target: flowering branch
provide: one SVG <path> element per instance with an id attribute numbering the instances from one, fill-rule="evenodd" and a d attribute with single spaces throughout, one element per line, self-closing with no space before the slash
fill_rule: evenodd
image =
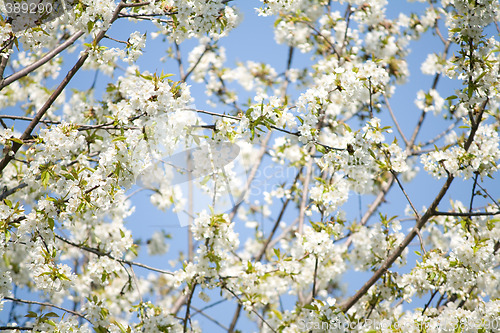
<path id="1" fill-rule="evenodd" d="M 3 299 L 8 300 L 15 302 L 28 304 L 44 306 L 54 308 L 68 313 L 77 316 L 90 322 L 90 320 L 82 314 L 78 313 L 78 312 L 61 307 L 50 303 L 27 300 L 12 297 L 8 296 L 4 296 Z"/>
<path id="2" fill-rule="evenodd" d="M 168 271 L 152 267 L 144 264 L 131 261 L 117 258 L 113 257 L 110 253 L 106 253 L 94 248 L 89 247 L 82 244 L 77 244 L 59 235 L 55 235 L 56 238 L 68 244 L 94 254 L 98 256 L 105 256 L 111 259 L 124 264 L 131 265 L 147 269 L 148 270 L 160 273 L 162 274 L 173 275 L 173 273 Z"/>
<path id="3" fill-rule="evenodd" d="M 55 48 L 45 54 L 43 57 L 15 73 L 0 81 L 0 90 L 21 78 L 27 75 L 45 64 L 63 51 L 70 46 L 85 33 L 81 31 L 78 31 L 72 35 L 72 36 Z"/>
<path id="4" fill-rule="evenodd" d="M 47 100 L 35 116 L 18 140 L 23 141 L 27 139 L 45 114 L 65 88 L 74 76 L 83 65 L 89 56 L 90 46 L 79 58 L 73 67 L 69 71 L 63 80 Z M 0 174 L 14 157 L 15 155 L 22 145 L 17 142 L 14 142 L 9 152 L 5 154 L 4 158 L 0 162 Z M 120 11 L 127 6 L 122 1 L 115 9 L 111 23 L 116 20 Z M 106 34 L 107 29 L 100 31 L 94 39 L 93 44 L 97 45 Z M 74 37 L 78 35 L 77 33 Z"/>
<path id="5" fill-rule="evenodd" d="M 416 225 L 414 227 L 392 254 L 385 260 L 381 266 L 373 275 L 352 297 L 341 304 L 340 308 L 343 312 L 347 312 L 379 279 L 392 265 L 419 232 L 429 219 L 434 215 L 439 204 L 449 188 L 454 179 L 453 175 L 449 174 L 444 184 L 438 194 L 424 214 L 424 215 L 417 219 Z M 481 120 L 485 108 L 488 100 L 486 100 L 482 105 L 478 115 L 472 126 L 471 131 L 464 146 L 465 151 L 468 151 L 473 141 Z"/>

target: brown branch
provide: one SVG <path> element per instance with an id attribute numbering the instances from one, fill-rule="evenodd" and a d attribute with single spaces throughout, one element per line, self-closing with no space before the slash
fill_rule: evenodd
<path id="1" fill-rule="evenodd" d="M 483 216 L 491 216 L 500 215 L 500 210 L 499 210 L 495 212 L 467 212 L 463 213 L 455 212 L 440 212 L 436 211 L 432 213 L 432 216 L 449 216 L 464 217 Z"/>
<path id="2" fill-rule="evenodd" d="M 383 263 L 381 266 L 365 284 L 349 299 L 341 304 L 340 303 L 340 308 L 344 313 L 348 311 L 379 279 L 399 257 L 407 246 L 408 246 L 417 234 L 417 230 L 420 230 L 429 219 L 448 190 L 454 178 L 452 175 L 450 175 L 434 200 L 423 216 L 418 220 L 416 225 L 395 250 Z"/>
<path id="3" fill-rule="evenodd" d="M 79 31 L 74 34 L 69 39 L 62 43 L 58 46 L 44 55 L 43 57 L 13 74 L 3 80 L 0 84 L 0 90 L 7 86 L 13 82 L 27 75 L 38 68 L 42 66 L 64 50 L 75 42 L 79 38 L 84 34 L 82 31 Z"/>
<path id="4" fill-rule="evenodd" d="M 313 279 L 312 294 L 312 298 L 313 300 L 316 296 L 317 273 L 318 271 L 318 256 L 316 255 L 315 259 L 315 263 Z"/>
<path id="5" fill-rule="evenodd" d="M 28 331 L 32 331 L 33 329 L 32 327 L 16 326 L 0 326 L 0 330 L 4 331 L 15 330 Z"/>
<path id="6" fill-rule="evenodd" d="M 193 282 L 193 285 L 189 293 L 189 294 L 186 306 L 186 310 L 184 319 L 183 332 L 186 333 L 187 331 L 187 326 L 188 318 L 190 321 L 190 311 L 191 303 L 195 288 L 196 288 L 197 284 L 196 282 Z"/>
<path id="7" fill-rule="evenodd" d="M 16 36 L 10 36 L 9 41 L 6 46 L 1 49 L 0 52 L 1 54 L 4 50 L 8 50 L 5 57 L 1 56 L 0 65 L 0 87 L 4 80 L 3 77 L 4 72 L 10 58 L 10 52 L 9 52 L 12 48 L 14 43 L 15 37 Z"/>
<path id="8" fill-rule="evenodd" d="M 238 302 L 236 310 L 233 316 L 233 318 L 231 322 L 230 327 L 228 331 L 228 333 L 233 333 L 238 320 L 242 309 L 242 304 Z"/>
<path id="9" fill-rule="evenodd" d="M 3 299 L 12 301 L 14 302 L 27 304 L 44 306 L 51 307 L 71 314 L 79 317 L 86 320 L 91 323 L 92 322 L 83 315 L 75 311 L 64 308 L 50 303 L 34 301 L 21 299 L 7 296 L 4 296 Z"/>

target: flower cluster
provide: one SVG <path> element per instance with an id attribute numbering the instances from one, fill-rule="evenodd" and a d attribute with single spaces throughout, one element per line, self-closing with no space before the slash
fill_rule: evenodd
<path id="1" fill-rule="evenodd" d="M 462 177 L 465 179 L 471 178 L 474 174 L 478 174 L 482 177 L 492 174 L 498 170 L 500 157 L 498 132 L 490 125 L 481 125 L 475 134 L 475 139 L 467 151 L 463 145 L 463 141 L 445 150 L 440 150 L 423 155 L 421 159 L 425 169 L 428 172 L 438 179 L 447 175 L 452 175 L 458 177 Z"/>

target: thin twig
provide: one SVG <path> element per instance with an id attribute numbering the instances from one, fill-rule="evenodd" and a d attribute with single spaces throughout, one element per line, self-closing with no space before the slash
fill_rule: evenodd
<path id="1" fill-rule="evenodd" d="M 475 195 L 475 191 L 479 175 L 479 174 L 480 173 L 476 172 L 474 179 L 470 201 L 469 209 L 469 213 L 471 213 L 473 209 L 473 202 Z"/>
<path id="2" fill-rule="evenodd" d="M 152 2 L 146 1 L 148 2 L 142 2 L 130 3 L 126 3 L 122 2 L 122 5 L 121 3 L 122 8 L 129 8 L 145 6 L 149 5 Z"/>
<path id="3" fill-rule="evenodd" d="M 432 139 L 422 144 L 421 143 L 421 147 L 426 147 L 426 146 L 434 144 L 436 142 L 447 134 L 451 132 L 451 130 L 457 126 L 460 121 L 460 119 L 456 119 L 452 124 L 450 124 L 446 130 L 442 132 Z"/>
<path id="4" fill-rule="evenodd" d="M 186 110 L 193 111 L 199 113 L 210 115 L 223 118 L 226 118 L 239 121 L 241 120 L 241 117 L 231 116 L 232 115 L 221 114 L 209 111 L 197 109 L 188 109 Z M 328 145 L 321 143 L 317 141 L 313 140 L 311 143 L 322 146 L 323 147 L 328 151 L 343 151 L 347 149 L 343 148 L 332 147 Z M 271 124 L 270 128 L 290 135 L 296 136 L 300 136 L 300 132 L 291 132 L 282 128 L 272 125 Z"/>
<path id="5" fill-rule="evenodd" d="M 377 196 L 370 205 L 368 209 L 365 213 L 360 221 L 359 225 L 364 226 L 382 203 L 385 201 L 385 197 L 392 186 L 394 182 L 395 178 L 391 175 L 390 179 L 382 186 Z M 349 248 L 352 243 L 352 238 L 350 235 L 346 242 L 346 248 Z"/>
<path id="6" fill-rule="evenodd" d="M 109 258 L 118 262 L 143 268 L 160 273 L 169 275 L 173 275 L 173 273 L 168 271 L 152 267 L 144 264 L 131 261 L 117 258 L 113 257 L 111 254 L 100 251 L 100 250 L 83 245 L 77 244 L 59 235 L 55 234 L 54 236 L 58 239 L 68 244 L 94 254 L 98 256 L 105 256 Z"/>
<path id="7" fill-rule="evenodd" d="M 435 296 L 439 291 L 437 288 L 432 294 L 429 300 L 425 305 L 421 313 L 423 316 L 426 310 L 429 306 Z"/>
<path id="8" fill-rule="evenodd" d="M 51 307 L 71 314 L 79 317 L 86 320 L 91 323 L 92 322 L 88 319 L 82 314 L 75 311 L 64 308 L 50 303 L 27 300 L 12 297 L 8 296 L 4 296 L 3 299 L 8 300 L 15 302 L 27 304 L 37 305 Z"/>
<path id="9" fill-rule="evenodd" d="M 228 331 L 228 328 L 224 325 L 214 318 L 203 312 L 203 310 L 197 308 L 191 305 L 191 308 L 196 311 L 191 317 L 194 317 L 195 314 L 199 314 L 203 316 L 226 331 Z"/>
<path id="10" fill-rule="evenodd" d="M 402 138 L 404 142 L 406 147 L 410 146 L 409 145 L 409 142 L 405 135 L 404 134 L 394 114 L 389 101 L 386 94 L 384 92 L 383 95 L 385 102 L 386 106 L 395 125 L 398 132 Z"/>
<path id="11" fill-rule="evenodd" d="M 418 212 L 414 206 L 411 200 L 404 189 L 404 188 L 399 180 L 395 171 L 391 169 L 390 171 L 404 195 L 406 199 L 410 205 L 416 216 L 417 220 L 420 219 L 420 216 Z"/>
<path id="12" fill-rule="evenodd" d="M 25 121 L 33 121 L 33 118 L 31 117 L 20 116 L 6 115 L 0 115 L 0 119 L 22 120 Z M 58 121 L 44 120 L 40 120 L 40 123 L 51 124 L 59 124 L 62 122 Z"/>
<path id="13" fill-rule="evenodd" d="M 13 46 L 15 38 L 15 36 L 11 36 L 9 39 L 7 44 L 0 51 L 0 53 L 3 53 L 5 49 L 6 50 L 8 51 L 4 55 L 0 56 L 1 60 L 0 61 L 0 91 L 4 81 L 3 77 L 5 69 L 10 59 L 10 52 Z"/>
<path id="14" fill-rule="evenodd" d="M 128 42 L 116 39 L 111 37 L 107 35 L 105 35 L 104 38 L 106 38 L 116 42 L 119 43 L 127 45 L 129 45 Z"/>
<path id="15" fill-rule="evenodd" d="M 271 330 L 271 331 L 276 333 L 276 330 L 260 315 L 257 311 L 252 308 L 251 307 L 251 311 L 259 317 Z M 231 293 L 238 301 L 241 306 L 243 303 L 238 295 L 237 295 L 231 290 L 225 286 L 223 288 Z"/>
<path id="16" fill-rule="evenodd" d="M 175 47 L 176 51 L 176 59 L 178 63 L 179 73 L 181 78 L 184 78 L 185 76 L 184 68 L 183 66 L 181 54 L 179 44 L 176 42 L 174 42 Z"/>
<path id="17" fill-rule="evenodd" d="M 480 188 L 492 201 L 500 210 L 500 203 L 493 198 L 488 192 L 485 188 L 483 188 L 478 182 L 477 186 L 480 187 Z"/>
<path id="18" fill-rule="evenodd" d="M 194 282 L 193 281 L 193 285 L 189 293 L 189 294 L 186 306 L 186 310 L 184 319 L 183 332 L 185 333 L 187 332 L 187 328 L 188 318 L 190 321 L 190 312 L 191 302 L 193 297 L 194 291 L 198 283 Z"/>
<path id="19" fill-rule="evenodd" d="M 423 122 L 427 113 L 426 111 L 422 110 L 422 112 L 415 128 L 410 139 L 410 145 L 408 148 L 413 151 L 413 147 L 416 141 L 417 136 L 419 133 L 422 127 Z M 440 77 L 440 73 L 437 73 L 434 78 L 433 81 L 431 89 L 436 89 Z M 444 49 L 443 55 L 443 59 L 445 59 L 448 53 L 449 49 L 450 43 L 446 43 Z"/>
<path id="20" fill-rule="evenodd" d="M 336 49 L 335 47 L 330 40 L 319 31 L 309 22 L 301 20 L 298 20 L 294 22 L 301 23 L 302 23 L 306 25 L 314 31 L 318 36 L 322 37 L 322 39 L 326 41 L 326 42 L 331 48 L 334 54 L 336 54 L 339 60 L 341 58 L 340 54 Z"/>
<path id="21" fill-rule="evenodd" d="M 186 74 L 186 75 L 181 77 L 181 81 L 184 82 L 186 81 L 198 65 L 203 57 L 206 53 L 208 51 L 212 49 L 213 48 L 209 45 L 207 45 L 201 54 L 198 58 L 194 65 L 190 68 Z"/>
<path id="22" fill-rule="evenodd" d="M 368 80 L 369 84 L 369 108 L 370 118 L 373 118 L 374 114 L 373 113 L 373 97 L 372 86 L 371 79 L 369 76 Z"/>
<path id="23" fill-rule="evenodd" d="M 278 242 L 289 234 L 293 231 L 293 229 L 298 222 L 298 218 L 296 218 L 290 225 L 285 228 L 281 234 L 277 236 L 274 240 L 272 240 L 268 246 L 268 248 L 273 248 Z"/>
<path id="24" fill-rule="evenodd" d="M 317 281 L 318 263 L 318 256 L 316 255 L 315 259 L 315 263 L 313 279 L 312 296 L 313 300 L 316 296 L 316 287 Z"/>
<path id="25" fill-rule="evenodd" d="M 267 144 L 271 138 L 272 132 L 268 132 L 261 144 L 261 148 L 256 159 L 257 162 L 254 164 L 247 179 L 245 187 L 237 202 L 233 207 L 229 216 L 229 220 L 233 220 L 236 214 L 238 209 L 243 201 L 255 177 L 259 167 L 261 164 L 264 156 L 267 149 Z"/>
<path id="26" fill-rule="evenodd" d="M 344 16 L 345 22 L 346 20 L 346 25 L 344 33 L 344 38 L 342 43 L 341 50 L 345 50 L 344 49 L 347 45 L 347 39 L 348 31 L 350 23 L 350 19 L 352 14 L 351 5 L 350 3 L 347 3 L 346 11 Z"/>

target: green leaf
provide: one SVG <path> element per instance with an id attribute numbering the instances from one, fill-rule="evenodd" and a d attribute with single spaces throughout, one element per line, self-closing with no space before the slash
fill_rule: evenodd
<path id="1" fill-rule="evenodd" d="M 121 141 L 125 141 L 126 139 L 126 137 L 124 136 L 118 136 L 114 138 L 113 138 L 112 142 Z"/>
<path id="2" fill-rule="evenodd" d="M 99 327 L 94 327 L 94 329 L 96 332 L 97 333 L 107 333 L 110 331 L 108 330 L 104 327 L 102 326 L 97 326 Z"/>
<path id="3" fill-rule="evenodd" d="M 136 256 L 138 256 L 138 253 L 137 248 L 135 244 L 134 244 L 128 249 Z"/>
<path id="4" fill-rule="evenodd" d="M 90 33 L 95 24 L 95 22 L 91 21 L 90 20 L 87 24 L 87 28 L 89 33 Z"/>
<path id="5" fill-rule="evenodd" d="M 21 145 L 23 144 L 23 141 L 17 138 L 13 137 L 9 139 L 11 141 L 17 143 Z"/>
<path id="6" fill-rule="evenodd" d="M 24 316 L 26 317 L 31 318 L 36 318 L 38 317 L 37 313 L 36 313 L 32 311 L 28 311 L 28 314 Z"/>
<path id="7" fill-rule="evenodd" d="M 51 230 L 54 230 L 54 219 L 52 218 L 48 218 L 48 223 Z"/>
<path id="8" fill-rule="evenodd" d="M 279 312 L 279 311 L 275 309 L 271 309 L 271 310 L 279 320 L 282 320 L 283 318 L 281 312 Z"/>
<path id="9" fill-rule="evenodd" d="M 318 145 L 320 144 L 316 145 L 316 150 L 321 153 L 324 154 L 327 152 L 325 147 L 322 145 Z"/>
<path id="10" fill-rule="evenodd" d="M 42 172 L 41 177 L 42 184 L 44 187 L 45 189 L 48 185 L 50 180 L 50 172 L 49 172 L 46 170 Z"/>
<path id="11" fill-rule="evenodd" d="M 59 317 L 59 315 L 54 312 L 50 312 L 46 314 L 45 313 L 44 317 L 49 317 L 47 318 L 54 317 Z"/>
<path id="12" fill-rule="evenodd" d="M 314 306 L 310 304 L 307 304 L 303 306 L 303 308 L 311 310 L 316 310 L 318 309 Z"/>

